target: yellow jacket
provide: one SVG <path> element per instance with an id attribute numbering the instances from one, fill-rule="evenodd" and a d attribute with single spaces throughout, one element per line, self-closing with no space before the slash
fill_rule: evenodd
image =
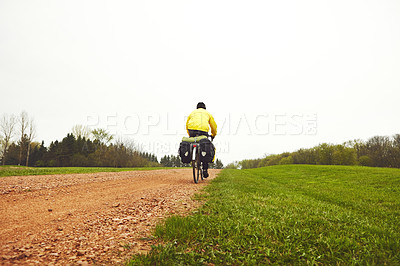
<path id="1" fill-rule="evenodd" d="M 206 110 L 202 108 L 197 108 L 199 109 L 194 110 L 189 116 L 186 123 L 186 128 L 188 132 L 189 128 L 191 130 L 198 130 L 206 132 L 210 131 L 209 130 L 209 124 L 211 128 L 211 134 L 214 138 L 215 137 L 217 133 L 217 125 L 212 115 Z"/>

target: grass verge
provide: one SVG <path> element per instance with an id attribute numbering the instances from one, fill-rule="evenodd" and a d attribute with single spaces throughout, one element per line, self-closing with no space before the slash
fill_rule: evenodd
<path id="1" fill-rule="evenodd" d="M 114 172 L 129 171 L 146 170 L 167 169 L 162 167 L 128 168 L 122 168 L 100 167 L 35 167 L 13 166 L 0 166 L 0 177 L 11 176 L 41 175 L 64 174 L 88 173 L 105 172 Z"/>
<path id="2" fill-rule="evenodd" d="M 289 264 L 390 265 L 400 265 L 400 169 L 390 169 L 359 167 L 294 165 L 284 165 L 248 170 L 225 170 L 206 189 L 206 193 L 201 196 L 208 200 L 203 206 L 191 215 L 186 217 L 176 216 L 166 219 L 164 223 L 156 227 L 155 235 L 163 245 L 154 246 L 149 254 L 134 256 L 128 265 L 226 265 Z"/>

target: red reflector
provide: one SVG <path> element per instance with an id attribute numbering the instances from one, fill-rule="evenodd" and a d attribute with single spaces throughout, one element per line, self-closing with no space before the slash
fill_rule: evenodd
<path id="1" fill-rule="evenodd" d="M 196 147 L 196 145 L 193 145 L 193 147 Z"/>

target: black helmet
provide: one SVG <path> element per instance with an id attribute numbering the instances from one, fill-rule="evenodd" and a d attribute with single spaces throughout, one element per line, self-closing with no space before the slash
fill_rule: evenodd
<path id="1" fill-rule="evenodd" d="M 201 108 L 206 109 L 206 107 L 204 103 L 203 102 L 199 102 L 197 105 L 197 109 Z"/>

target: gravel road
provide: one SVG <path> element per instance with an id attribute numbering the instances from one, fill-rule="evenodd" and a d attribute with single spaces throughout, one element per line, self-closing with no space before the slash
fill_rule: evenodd
<path id="1" fill-rule="evenodd" d="M 29 264 L 81 265 L 90 264 L 102 265 L 123 264 L 133 253 L 144 253 L 150 250 L 150 245 L 154 243 L 152 234 L 155 224 L 169 215 L 184 215 L 199 206 L 200 202 L 191 200 L 193 194 L 201 189 L 218 174 L 219 170 L 210 170 L 210 178 L 195 185 L 191 176 L 191 169 L 171 169 L 167 170 L 138 171 L 106 173 L 5 177 L 0 177 L 0 265 Z"/>

